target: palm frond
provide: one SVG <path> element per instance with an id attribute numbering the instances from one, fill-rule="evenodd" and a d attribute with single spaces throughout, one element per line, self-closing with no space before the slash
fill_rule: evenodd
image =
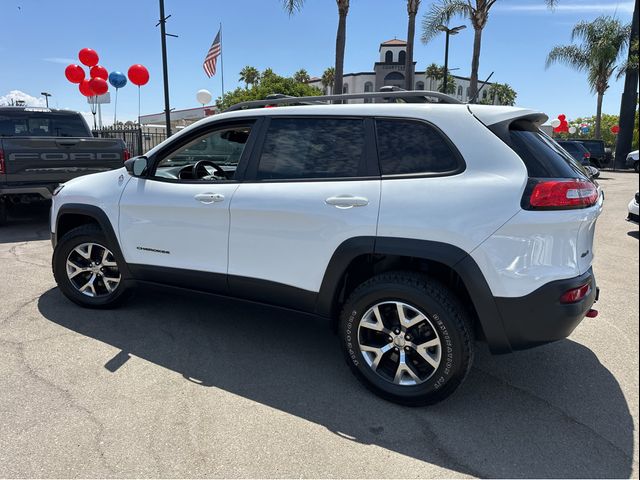
<path id="1" fill-rule="evenodd" d="M 590 61 L 589 56 L 589 52 L 575 45 L 566 45 L 562 46 L 556 46 L 550 51 L 546 59 L 545 68 L 549 68 L 553 63 L 560 63 L 575 68 L 576 70 L 583 71 L 589 68 Z"/>
<path id="2" fill-rule="evenodd" d="M 472 14 L 472 6 L 470 2 L 466 0 L 440 0 L 439 2 L 433 3 L 428 11 L 424 15 L 422 19 L 422 30 L 421 41 L 426 44 L 439 33 L 438 26 L 448 23 L 451 18 L 457 16 L 470 17 Z"/>
<path id="3" fill-rule="evenodd" d="M 304 0 L 282 0 L 282 3 L 285 10 L 291 15 L 298 11 L 302 9 L 304 2 Z"/>

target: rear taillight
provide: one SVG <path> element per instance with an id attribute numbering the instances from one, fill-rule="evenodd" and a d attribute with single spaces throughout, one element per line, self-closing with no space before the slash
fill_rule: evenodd
<path id="1" fill-rule="evenodd" d="M 2 149 L 0 149 L 0 174 L 5 174 L 6 171 L 5 166 L 4 153 Z"/>
<path id="2" fill-rule="evenodd" d="M 126 161 L 130 159 L 131 158 L 131 154 L 129 150 L 125 147 L 123 151 L 123 161 Z"/>
<path id="3" fill-rule="evenodd" d="M 566 291 L 560 298 L 560 303 L 567 304 L 575 303 L 580 301 L 586 297 L 591 291 L 591 282 L 573 289 Z"/>
<path id="4" fill-rule="evenodd" d="M 598 199 L 598 190 L 594 183 L 587 180 L 573 179 L 558 179 L 554 180 L 536 179 L 531 179 L 523 200 L 523 207 L 529 209 L 562 209 L 585 208 L 595 205 Z"/>
<path id="5" fill-rule="evenodd" d="M 585 152 L 583 155 L 583 158 L 586 159 L 590 159 L 591 155 L 589 152 Z"/>

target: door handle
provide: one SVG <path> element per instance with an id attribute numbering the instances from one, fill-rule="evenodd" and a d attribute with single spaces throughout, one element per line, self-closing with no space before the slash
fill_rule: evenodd
<path id="1" fill-rule="evenodd" d="M 325 201 L 326 204 L 334 206 L 341 209 L 348 209 L 354 207 L 360 207 L 368 205 L 369 201 L 366 197 L 357 196 L 349 195 L 340 195 L 336 196 L 328 197 Z"/>
<path id="2" fill-rule="evenodd" d="M 194 195 L 194 198 L 198 201 L 205 204 L 209 204 L 213 203 L 222 202 L 225 198 L 223 194 L 215 193 L 202 193 Z"/>

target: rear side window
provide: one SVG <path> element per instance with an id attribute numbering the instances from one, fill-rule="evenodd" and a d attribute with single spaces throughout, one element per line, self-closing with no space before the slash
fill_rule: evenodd
<path id="1" fill-rule="evenodd" d="M 518 154 L 525 164 L 529 177 L 538 178 L 568 178 L 585 177 L 583 171 L 573 158 L 561 149 L 558 144 L 537 129 L 529 122 L 516 122 L 510 126 L 509 135 L 510 146 Z"/>
<path id="2" fill-rule="evenodd" d="M 317 118 L 272 118 L 267 132 L 258 166 L 257 178 L 265 180 L 270 179 L 300 179 L 354 177 L 359 175 L 363 164 L 365 148 L 364 136 L 365 132 L 363 119 Z"/>
<path id="3" fill-rule="evenodd" d="M 462 165 L 459 155 L 455 152 L 440 132 L 433 127 L 423 122 L 408 120 L 384 119 L 377 119 L 376 124 L 377 141 L 381 175 L 415 174 L 438 174 L 454 172 L 460 169 Z"/>

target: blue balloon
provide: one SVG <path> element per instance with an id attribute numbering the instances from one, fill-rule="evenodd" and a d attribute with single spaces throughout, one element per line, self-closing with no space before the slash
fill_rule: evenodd
<path id="1" fill-rule="evenodd" d="M 114 88 L 118 89 L 123 87 L 127 84 L 127 80 L 126 76 L 122 73 L 118 71 L 114 71 L 110 73 L 108 78 L 109 82 Z"/>
<path id="2" fill-rule="evenodd" d="M 590 130 L 589 127 L 582 127 L 582 129 L 581 130 L 583 134 L 585 134 L 589 133 Z"/>

